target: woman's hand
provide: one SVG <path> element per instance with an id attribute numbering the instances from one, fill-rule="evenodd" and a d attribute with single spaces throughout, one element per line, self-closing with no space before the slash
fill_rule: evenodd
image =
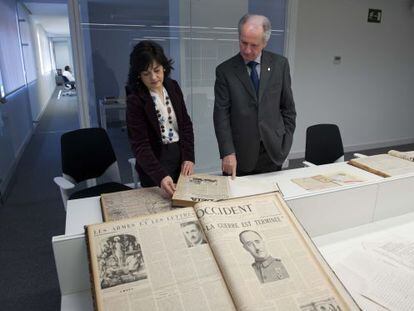
<path id="1" fill-rule="evenodd" d="M 167 176 L 163 178 L 160 185 L 160 188 L 164 190 L 169 197 L 171 198 L 176 189 L 175 185 L 171 177 L 169 176 Z"/>
<path id="2" fill-rule="evenodd" d="M 184 174 L 182 175 L 187 176 L 193 174 L 193 171 L 194 163 L 190 161 L 184 161 L 181 166 L 181 174 Z"/>

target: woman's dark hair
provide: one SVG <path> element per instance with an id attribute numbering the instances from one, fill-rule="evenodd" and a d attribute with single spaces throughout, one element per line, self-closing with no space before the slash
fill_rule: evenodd
<path id="1" fill-rule="evenodd" d="M 142 72 L 148 70 L 149 66 L 156 62 L 163 66 L 164 70 L 164 77 L 169 77 L 170 73 L 173 68 L 172 65 L 173 61 L 165 56 L 164 52 L 161 46 L 155 42 L 149 40 L 145 40 L 140 42 L 136 45 L 130 55 L 130 66 L 128 76 L 128 88 L 136 93 L 140 87 L 143 87 L 143 83 L 141 81 L 139 77 Z"/>

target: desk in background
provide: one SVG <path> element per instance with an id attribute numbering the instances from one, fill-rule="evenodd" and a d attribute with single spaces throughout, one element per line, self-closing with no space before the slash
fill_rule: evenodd
<path id="1" fill-rule="evenodd" d="M 112 112 L 118 112 L 118 118 L 122 125 L 125 125 L 125 120 L 126 102 L 125 98 L 105 98 L 99 100 L 99 107 L 100 121 L 101 127 L 107 130 L 107 114 L 111 113 Z"/>

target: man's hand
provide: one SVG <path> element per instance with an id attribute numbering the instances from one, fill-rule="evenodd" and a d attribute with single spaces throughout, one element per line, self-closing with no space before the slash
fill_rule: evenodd
<path id="1" fill-rule="evenodd" d="M 222 162 L 222 171 L 227 174 L 230 175 L 233 180 L 236 177 L 237 161 L 236 157 L 234 153 L 233 153 L 223 157 Z"/>
<path id="2" fill-rule="evenodd" d="M 181 174 L 184 174 L 182 175 L 187 176 L 193 174 L 193 171 L 194 163 L 190 161 L 184 161 L 181 166 Z"/>
<path id="3" fill-rule="evenodd" d="M 160 185 L 161 189 L 163 189 L 170 198 L 172 197 L 174 192 L 175 192 L 176 188 L 172 179 L 170 176 L 167 176 L 163 178 Z"/>

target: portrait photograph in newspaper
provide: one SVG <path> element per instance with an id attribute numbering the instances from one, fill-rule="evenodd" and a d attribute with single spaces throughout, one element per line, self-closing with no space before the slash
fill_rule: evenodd
<path id="1" fill-rule="evenodd" d="M 357 305 L 326 263 L 292 212 L 278 193 L 214 202 L 200 202 L 195 207 L 197 215 L 207 236 L 210 245 L 238 310 L 251 310 L 264 309 L 269 310 L 322 310 L 326 306 L 330 306 L 332 310 L 359 310 Z M 318 309 L 315 306 L 324 306 Z"/>
<path id="2" fill-rule="evenodd" d="M 187 222 L 181 223 L 181 228 L 188 247 L 195 247 L 207 243 L 207 241 L 202 230 L 200 225 L 198 221 L 191 221 Z"/>

